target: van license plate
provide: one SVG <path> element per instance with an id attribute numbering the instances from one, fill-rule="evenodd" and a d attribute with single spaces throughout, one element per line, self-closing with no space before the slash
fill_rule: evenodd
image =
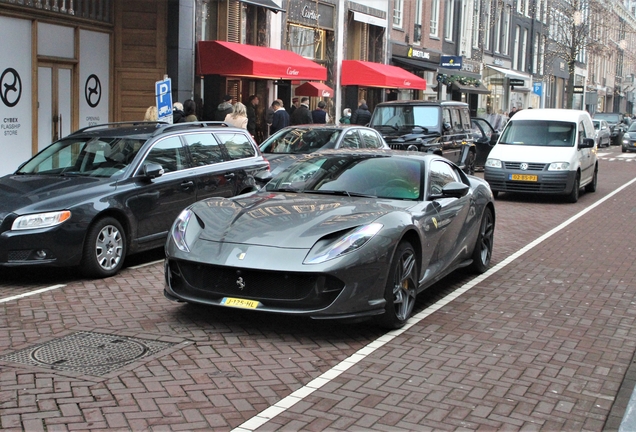
<path id="1" fill-rule="evenodd" d="M 538 181 L 538 176 L 536 175 L 515 174 L 511 174 L 509 177 L 510 180 L 517 181 L 525 181 L 534 182 Z"/>

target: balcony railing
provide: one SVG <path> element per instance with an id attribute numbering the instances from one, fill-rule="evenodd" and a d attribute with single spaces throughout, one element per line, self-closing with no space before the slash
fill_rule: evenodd
<path id="1" fill-rule="evenodd" d="M 112 0 L 0 0 L 0 3 L 10 4 L 29 9 L 34 9 L 78 17 L 105 23 L 112 23 Z"/>

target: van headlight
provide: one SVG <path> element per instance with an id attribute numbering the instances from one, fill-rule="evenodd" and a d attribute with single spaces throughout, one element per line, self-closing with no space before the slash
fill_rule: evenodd
<path id="1" fill-rule="evenodd" d="M 486 167 L 497 168 L 502 168 L 502 164 L 501 160 L 488 158 L 485 164 Z"/>
<path id="2" fill-rule="evenodd" d="M 568 170 L 570 164 L 567 162 L 554 162 L 549 165 L 548 170 L 549 171 L 561 171 Z"/>

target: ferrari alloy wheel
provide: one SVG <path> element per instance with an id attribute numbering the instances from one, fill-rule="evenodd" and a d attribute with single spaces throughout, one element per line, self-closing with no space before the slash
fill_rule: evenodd
<path id="1" fill-rule="evenodd" d="M 483 273 L 488 269 L 492 255 L 493 248 L 495 223 L 493 214 L 490 208 L 486 207 L 483 214 L 476 243 L 473 251 L 471 268 L 478 273 Z"/>
<path id="2" fill-rule="evenodd" d="M 385 298 L 386 302 L 385 311 L 381 318 L 382 325 L 389 328 L 399 328 L 403 326 L 411 315 L 416 301 L 418 275 L 416 257 L 414 250 L 410 243 L 406 242 L 401 242 L 398 246 L 392 261 L 385 291 Z"/>
<path id="3" fill-rule="evenodd" d="M 99 220 L 92 225 L 87 234 L 82 263 L 82 272 L 89 277 L 102 278 L 111 276 L 117 273 L 123 265 L 126 252 L 126 243 L 124 230 L 119 222 L 115 218 L 108 217 Z"/>

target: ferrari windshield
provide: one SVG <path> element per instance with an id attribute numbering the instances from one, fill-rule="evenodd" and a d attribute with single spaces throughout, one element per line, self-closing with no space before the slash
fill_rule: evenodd
<path id="1" fill-rule="evenodd" d="M 273 179 L 266 186 L 266 191 L 273 191 L 336 194 L 348 196 L 360 196 L 397 199 L 415 200 L 420 199 L 422 187 L 422 161 L 398 157 L 372 155 L 348 154 L 336 154 L 309 158 L 295 163 Z"/>
<path id="2" fill-rule="evenodd" d="M 31 175 L 54 175 L 102 177 L 114 177 L 123 173 L 135 156 L 144 142 L 143 140 L 123 138 L 68 138 L 56 142 L 50 145 L 19 169 L 16 174 Z"/>
<path id="3" fill-rule="evenodd" d="M 334 148 L 339 139 L 340 135 L 343 133 L 343 129 L 333 128 L 315 128 L 295 127 L 297 128 L 284 129 L 271 137 L 261 145 L 261 151 L 266 154 L 307 154 L 322 149 L 330 149 Z"/>
<path id="4" fill-rule="evenodd" d="M 558 147 L 570 147 L 574 146 L 576 135 L 576 124 L 571 122 L 535 120 L 515 120 L 513 119 L 505 129 L 500 138 L 499 143 L 513 145 L 541 146 Z"/>
<path id="5" fill-rule="evenodd" d="M 404 127 L 411 127 L 420 126 L 430 132 L 440 131 L 440 106 L 392 105 L 387 106 L 379 106 L 375 108 L 370 126 L 379 130 L 385 127 L 391 127 L 397 129 Z"/>

